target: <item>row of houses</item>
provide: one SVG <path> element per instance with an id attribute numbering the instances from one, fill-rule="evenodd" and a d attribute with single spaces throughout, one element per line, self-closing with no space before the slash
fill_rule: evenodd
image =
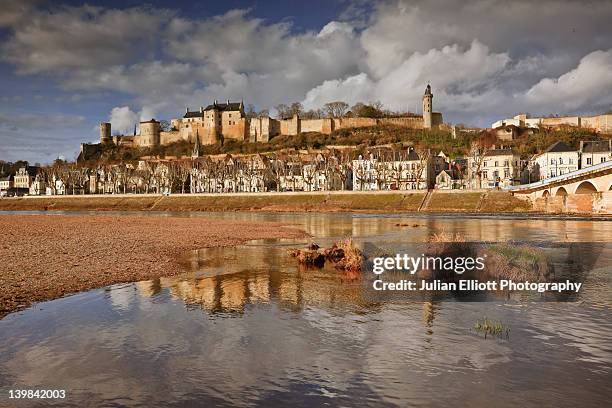
<path id="1" fill-rule="evenodd" d="M 581 142 L 578 151 L 561 141 L 555 143 L 543 152 L 529 159 L 522 159 L 517 152 L 507 147 L 473 149 L 468 157 L 457 157 L 451 160 L 443 151 L 436 154 L 427 149 L 416 150 L 412 148 L 398 150 L 390 147 L 375 147 L 353 160 L 350 155 L 333 150 L 277 155 L 219 156 L 141 160 L 137 164 L 123 163 L 88 168 L 74 164 L 55 165 L 50 167 L 22 167 L 15 174 L 0 178 L 0 195 L 35 195 L 149 193 L 212 193 L 286 191 L 381 190 L 468 189 L 500 188 L 537 181 L 567 173 L 612 159 L 612 140 Z"/>
<path id="2" fill-rule="evenodd" d="M 597 164 L 612 160 L 612 139 L 599 141 L 581 141 L 578 150 L 561 141 L 557 142 L 552 145 L 542 153 L 533 157 L 530 163 L 530 181 L 535 181 L 542 180 L 561 175 Z"/>

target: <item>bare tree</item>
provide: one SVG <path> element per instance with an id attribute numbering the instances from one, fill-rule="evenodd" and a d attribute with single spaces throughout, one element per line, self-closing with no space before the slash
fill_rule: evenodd
<path id="1" fill-rule="evenodd" d="M 280 104 L 275 107 L 275 108 L 277 112 L 277 115 L 279 119 L 287 119 L 291 117 L 290 111 L 290 107 L 284 104 Z"/>
<path id="2" fill-rule="evenodd" d="M 291 117 L 295 116 L 296 115 L 301 116 L 303 112 L 303 107 L 301 103 L 299 102 L 293 102 L 289 108 L 289 112 Z"/>
<path id="3" fill-rule="evenodd" d="M 475 175 L 478 181 L 478 188 L 482 188 L 482 165 L 488 151 L 494 143 L 494 138 L 490 135 L 484 134 L 478 139 L 473 141 L 470 147 L 470 157 L 472 164 L 470 169 L 472 173 L 472 177 Z"/>
<path id="4" fill-rule="evenodd" d="M 349 105 L 347 103 L 340 101 L 336 101 L 334 102 L 330 102 L 325 104 L 323 108 L 327 113 L 329 117 L 334 118 L 339 118 L 343 117 L 346 113 L 348 109 Z"/>
<path id="5" fill-rule="evenodd" d="M 190 160 L 183 160 L 179 162 L 174 162 L 172 167 L 181 188 L 181 194 L 185 194 L 185 186 L 189 178 L 193 168 L 193 162 Z"/>
<path id="6" fill-rule="evenodd" d="M 427 180 L 427 178 L 432 177 L 428 173 L 430 169 L 428 169 L 431 158 L 431 150 L 427 148 L 421 148 L 416 150 L 419 160 L 416 167 L 415 173 L 416 186 L 419 190 L 421 181 L 424 177 L 423 177 L 425 172 L 425 184 L 429 187 Z"/>

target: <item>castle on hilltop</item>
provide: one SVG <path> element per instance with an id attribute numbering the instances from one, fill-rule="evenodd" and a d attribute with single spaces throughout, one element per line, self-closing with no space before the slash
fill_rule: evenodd
<path id="1" fill-rule="evenodd" d="M 100 123 L 100 144 L 81 144 L 80 160 L 90 158 L 100 145 L 113 145 L 137 148 L 163 146 L 180 141 L 195 143 L 197 138 L 199 145 L 208 145 L 227 140 L 258 142 L 266 143 L 273 137 L 279 135 L 297 135 L 301 133 L 312 132 L 327 134 L 339 129 L 366 127 L 380 125 L 393 125 L 416 129 L 427 129 L 436 128 L 443 124 L 442 113 L 433 112 L 433 96 L 430 85 L 426 86 L 422 102 L 422 116 L 407 116 L 383 118 L 351 117 L 312 119 L 303 119 L 296 115 L 288 119 L 274 119 L 268 116 L 251 118 L 246 116 L 243 102 L 232 102 L 220 103 L 216 100 L 210 105 L 191 111 L 187 108 L 182 118 L 171 119 L 171 130 L 162 130 L 160 122 L 154 119 L 140 122 L 140 132 L 131 136 L 111 136 L 111 124 L 107 122 Z"/>

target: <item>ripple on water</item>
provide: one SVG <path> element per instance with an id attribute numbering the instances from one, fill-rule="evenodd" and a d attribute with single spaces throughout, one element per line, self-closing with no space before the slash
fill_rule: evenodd
<path id="1" fill-rule="evenodd" d="M 24 384 L 67 389 L 72 398 L 57 405 L 92 405 L 167 406 L 173 404 L 223 406 L 248 405 L 284 406 L 351 405 L 429 405 L 506 406 L 516 404 L 518 395 L 525 406 L 598 406 L 612 394 L 609 378 L 612 362 L 609 271 L 605 266 L 588 276 L 584 296 L 579 303 L 372 302 L 363 297 L 361 283 L 331 269 L 305 270 L 298 268 L 278 243 L 261 241 L 236 249 L 210 249 L 196 252 L 184 259 L 191 272 L 183 276 L 114 286 L 44 303 L 0 320 L 0 388 Z M 474 239 L 560 239 L 565 233 L 586 241 L 592 240 L 591 229 L 612 236 L 609 224 L 567 220 L 519 220 L 419 217 L 409 219 L 419 227 L 400 229 L 396 225 L 403 217 L 383 217 L 336 215 L 265 215 L 268 221 L 290 221 L 307 229 L 323 245 L 347 234 L 379 243 L 418 240 L 433 231 L 464 232 Z M 509 338 L 484 338 L 470 328 L 485 315 L 511 327 Z"/>

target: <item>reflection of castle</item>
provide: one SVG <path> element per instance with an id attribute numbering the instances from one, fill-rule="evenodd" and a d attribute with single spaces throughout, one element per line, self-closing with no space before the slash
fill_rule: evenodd
<path id="1" fill-rule="evenodd" d="M 362 298 L 362 288 L 359 282 L 346 283 L 341 273 L 331 269 L 302 271 L 297 269 L 293 259 L 285 256 L 278 256 L 283 249 L 274 251 L 257 249 L 257 251 L 241 257 L 234 273 L 182 280 L 178 278 L 163 278 L 156 280 L 136 283 L 140 294 L 146 297 L 153 296 L 168 288 L 172 296 L 180 299 L 188 305 L 196 305 L 210 312 L 241 312 L 247 304 L 267 303 L 274 300 L 291 307 L 301 307 L 304 303 L 331 307 L 339 305 L 357 308 L 365 302 Z M 236 259 L 219 256 L 210 257 L 210 253 L 203 252 L 202 256 L 207 258 L 205 264 L 208 269 L 217 269 L 225 262 L 235 263 Z M 267 265 L 266 270 L 258 270 L 250 265 Z"/>
<path id="2" fill-rule="evenodd" d="M 438 112 L 433 112 L 433 96 L 430 85 L 427 85 L 422 102 L 422 116 L 410 115 L 398 117 L 377 118 L 348 116 L 344 117 L 331 117 L 316 119 L 304 119 L 296 115 L 287 119 L 274 119 L 268 116 L 250 118 L 245 114 L 243 101 L 220 103 L 215 100 L 212 104 L 194 111 L 187 109 L 182 118 L 171 119 L 171 129 L 162 129 L 160 122 L 153 119 L 140 123 L 140 133 L 129 136 L 111 136 L 111 123 L 100 123 L 100 145 L 115 145 L 127 147 L 152 147 L 167 145 L 180 141 L 195 143 L 196 137 L 201 145 L 215 144 L 226 139 L 255 142 L 267 142 L 273 137 L 279 135 L 293 136 L 308 132 L 315 132 L 329 134 L 335 130 L 383 125 L 392 125 L 409 128 L 420 129 L 436 128 L 443 123 L 442 114 Z M 82 144 L 81 151 L 85 159 L 93 154 L 98 145 Z"/>

